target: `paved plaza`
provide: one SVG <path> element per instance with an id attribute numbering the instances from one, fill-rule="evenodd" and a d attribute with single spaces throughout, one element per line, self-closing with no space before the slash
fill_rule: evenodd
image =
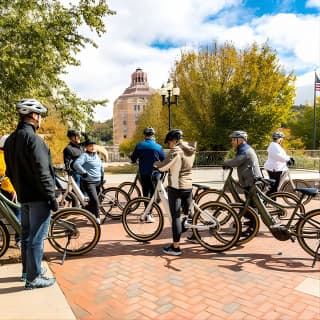
<path id="1" fill-rule="evenodd" d="M 60 264 L 61 255 L 54 251 L 47 242 L 45 249 L 46 262 L 57 280 L 57 284 L 50 288 L 25 292 L 18 278 L 20 269 L 18 264 L 0 266 L 1 319 L 61 319 L 102 320 L 157 319 L 161 320 L 246 319 L 318 320 L 320 316 L 320 261 L 312 268 L 312 258 L 302 250 L 297 242 L 286 241 L 282 242 L 274 239 L 266 229 L 262 227 L 257 237 L 243 247 L 238 247 L 220 254 L 209 252 L 197 244 L 186 242 L 187 233 L 182 236 L 181 247 L 183 254 L 178 257 L 164 255 L 161 250 L 164 245 L 171 242 L 171 231 L 168 223 L 158 238 L 146 244 L 140 244 L 127 236 L 120 221 L 108 221 L 102 227 L 102 237 L 96 248 L 82 257 L 67 258 L 64 265 Z M 201 170 L 194 173 L 194 182 L 209 182 L 218 179 L 221 173 Z M 107 176 L 109 185 L 115 185 L 126 176 Z M 314 200 L 306 209 L 320 208 L 320 200 Z M 311 172 L 312 177 L 319 178 L 319 173 Z M 125 177 L 133 180 L 133 174 Z"/>

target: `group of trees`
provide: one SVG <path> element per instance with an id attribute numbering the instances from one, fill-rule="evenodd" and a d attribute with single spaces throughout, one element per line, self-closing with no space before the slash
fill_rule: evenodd
<path id="1" fill-rule="evenodd" d="M 181 57 L 175 64 L 172 70 L 172 78 L 180 86 L 179 106 L 171 105 L 172 127 L 182 128 L 186 140 L 198 142 L 198 150 L 228 150 L 230 146 L 229 134 L 234 130 L 243 130 L 248 132 L 249 143 L 257 149 L 265 149 L 269 143 L 272 132 L 280 129 L 286 132 L 287 139 L 287 146 L 301 148 L 312 148 L 311 140 L 312 136 L 310 107 L 292 112 L 295 94 L 295 76 L 292 71 L 287 74 L 279 63 L 276 53 L 267 43 L 260 46 L 254 43 L 242 50 L 238 50 L 233 44 L 227 42 L 222 45 L 215 43 L 210 47 L 201 48 L 196 51 L 190 51 L 182 52 Z M 144 127 L 151 126 L 156 129 L 160 144 L 167 131 L 168 108 L 162 106 L 160 94 L 156 93 L 149 100 L 146 110 L 140 118 L 135 136 L 121 144 L 120 149 L 123 153 L 128 154 L 136 142 L 142 139 L 141 133 Z M 318 142 L 320 135 L 318 131 Z"/>

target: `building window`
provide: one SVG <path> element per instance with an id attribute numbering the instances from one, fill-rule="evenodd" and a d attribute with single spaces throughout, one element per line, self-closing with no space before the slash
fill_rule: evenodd
<path id="1" fill-rule="evenodd" d="M 126 119 L 128 115 L 125 113 L 123 113 L 122 116 L 125 120 Z"/>
<path id="2" fill-rule="evenodd" d="M 140 116 L 137 112 L 135 115 L 135 118 L 139 118 Z"/>
<path id="3" fill-rule="evenodd" d="M 138 124 L 138 120 L 136 120 L 135 123 L 136 127 Z"/>
<path id="4" fill-rule="evenodd" d="M 140 105 L 134 105 L 134 111 L 140 111 Z"/>
<path id="5" fill-rule="evenodd" d="M 125 119 L 123 122 L 124 127 L 126 124 L 127 126 L 127 121 Z"/>
<path id="6" fill-rule="evenodd" d="M 126 139 L 128 137 L 125 135 L 123 135 L 123 138 Z"/>

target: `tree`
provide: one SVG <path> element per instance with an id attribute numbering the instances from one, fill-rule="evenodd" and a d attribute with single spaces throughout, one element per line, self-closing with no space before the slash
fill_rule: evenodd
<path id="1" fill-rule="evenodd" d="M 102 144 L 108 145 L 112 145 L 113 141 L 113 121 L 114 120 L 110 119 L 104 122 L 92 122 L 90 125 L 91 130 L 89 131 L 88 131 L 96 141 L 97 143 Z"/>
<path id="2" fill-rule="evenodd" d="M 171 75 L 180 87 L 179 105 L 173 109 L 172 118 L 173 125 L 182 129 L 186 140 L 198 141 L 198 150 L 222 150 L 230 148 L 230 140 L 227 136 L 234 130 L 244 130 L 248 132 L 250 143 L 257 148 L 265 148 L 269 142 L 270 134 L 286 120 L 294 98 L 294 83 L 295 77 L 292 72 L 286 75 L 284 70 L 280 66 L 275 52 L 266 43 L 259 47 L 256 43 L 242 50 L 238 50 L 230 43 L 226 43 L 221 47 L 215 42 L 212 47 L 201 48 L 197 51 L 185 51 L 181 53 L 181 59 L 175 62 Z M 139 129 L 147 124 L 144 119 L 149 119 L 151 112 L 159 115 L 158 119 L 165 119 L 157 108 L 163 108 L 151 100 L 152 106 L 148 105 L 145 114 L 139 120 Z"/>
<path id="3" fill-rule="evenodd" d="M 109 9 L 106 0 L 79 0 L 78 5 L 70 5 L 66 7 L 57 0 L 0 0 L 0 107 L 0 126 L 14 127 L 15 113 L 11 111 L 17 101 L 25 97 L 33 97 L 38 99 L 46 106 L 59 112 L 59 117 L 65 122 L 71 119 L 75 124 L 88 121 L 93 115 L 94 107 L 99 104 L 105 105 L 108 100 L 84 100 L 77 97 L 59 77 L 66 72 L 66 67 L 71 65 L 76 66 L 80 64 L 75 56 L 87 43 L 96 47 L 95 41 L 79 33 L 79 28 L 85 25 L 100 36 L 106 31 L 103 20 L 105 16 L 115 14 L 115 12 Z"/>

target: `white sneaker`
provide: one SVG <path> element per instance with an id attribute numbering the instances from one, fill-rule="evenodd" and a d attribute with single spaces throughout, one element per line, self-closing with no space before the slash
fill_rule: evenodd
<path id="1" fill-rule="evenodd" d="M 155 220 L 154 219 L 152 213 L 149 213 L 146 217 L 146 222 L 149 223 L 154 223 Z"/>
<path id="2" fill-rule="evenodd" d="M 100 218 L 96 218 L 97 225 L 98 223 L 100 226 L 101 222 Z"/>

